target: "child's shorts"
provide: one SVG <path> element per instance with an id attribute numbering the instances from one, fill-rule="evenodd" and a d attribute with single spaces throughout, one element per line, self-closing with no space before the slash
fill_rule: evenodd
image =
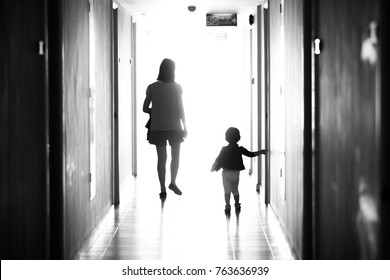
<path id="1" fill-rule="evenodd" d="M 233 193 L 233 195 L 237 195 L 238 193 L 238 188 L 240 171 L 228 170 L 223 170 L 222 173 L 223 184 L 225 193 Z"/>
<path id="2" fill-rule="evenodd" d="M 183 135 L 183 131 L 150 131 L 150 134 L 149 143 L 158 146 L 166 146 L 168 141 L 170 146 L 179 144 L 183 142 L 184 140 Z"/>

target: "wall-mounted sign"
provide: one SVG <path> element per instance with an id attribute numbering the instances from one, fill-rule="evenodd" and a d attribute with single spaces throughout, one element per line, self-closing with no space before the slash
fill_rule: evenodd
<path id="1" fill-rule="evenodd" d="M 206 26 L 237 26 L 237 14 L 206 14 Z"/>

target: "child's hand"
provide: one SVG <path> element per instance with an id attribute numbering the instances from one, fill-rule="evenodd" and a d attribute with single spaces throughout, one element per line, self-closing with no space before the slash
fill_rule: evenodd
<path id="1" fill-rule="evenodd" d="M 261 155 L 262 154 L 266 155 L 266 154 L 268 151 L 264 149 L 260 150 L 257 152 L 257 155 Z"/>

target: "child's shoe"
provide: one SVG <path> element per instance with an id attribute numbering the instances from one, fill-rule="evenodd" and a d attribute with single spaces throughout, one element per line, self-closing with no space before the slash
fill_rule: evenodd
<path id="1" fill-rule="evenodd" d="M 182 195 L 182 193 L 180 189 L 174 184 L 171 183 L 169 186 L 169 190 L 170 188 L 174 193 L 178 195 Z"/>
<path id="2" fill-rule="evenodd" d="M 235 203 L 235 208 L 236 212 L 240 212 L 241 210 L 241 204 L 239 203 Z"/>
<path id="3" fill-rule="evenodd" d="M 167 193 L 164 191 L 160 193 L 159 196 L 161 199 L 165 199 L 167 197 Z"/>
<path id="4" fill-rule="evenodd" d="M 226 205 L 225 208 L 225 213 L 230 213 L 231 209 L 231 206 L 230 205 Z"/>

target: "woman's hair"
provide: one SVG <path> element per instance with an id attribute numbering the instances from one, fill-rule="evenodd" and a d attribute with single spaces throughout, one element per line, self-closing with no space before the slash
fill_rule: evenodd
<path id="1" fill-rule="evenodd" d="M 159 73 L 157 80 L 165 82 L 174 82 L 175 80 L 175 63 L 173 60 L 166 58 L 161 62 Z"/>
<path id="2" fill-rule="evenodd" d="M 231 128 L 228 128 L 225 134 L 225 140 L 231 144 L 237 143 L 240 139 L 240 133 L 238 129 L 234 127 L 229 127 Z"/>

